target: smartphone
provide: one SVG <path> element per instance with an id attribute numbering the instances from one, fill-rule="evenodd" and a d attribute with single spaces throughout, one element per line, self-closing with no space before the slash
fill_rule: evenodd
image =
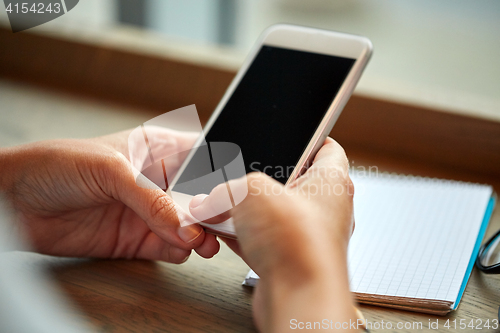
<path id="1" fill-rule="evenodd" d="M 224 165 L 223 160 L 218 167 L 212 162 L 211 170 L 200 168 L 200 160 L 212 153 L 208 150 L 211 142 L 224 142 L 233 143 L 239 147 L 243 158 L 244 172 L 261 171 L 286 185 L 298 177 L 311 162 L 330 132 L 353 91 L 372 53 L 372 44 L 368 38 L 337 32 L 298 26 L 280 24 L 268 28 L 261 36 L 232 82 L 203 130 L 208 145 L 200 145 L 189 154 L 179 170 L 170 187 L 176 201 L 185 211 L 189 213 L 189 202 L 194 195 L 203 193 L 207 194 L 218 184 L 216 180 L 197 188 L 184 185 L 190 180 L 202 177 Z M 227 237 L 235 238 L 233 222 L 229 220 L 220 224 L 202 224 L 208 232 Z M 221 183 L 242 175 L 238 174 L 230 175 L 225 173 Z"/>

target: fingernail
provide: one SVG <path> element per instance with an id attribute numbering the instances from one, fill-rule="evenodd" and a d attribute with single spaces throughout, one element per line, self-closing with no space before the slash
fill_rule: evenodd
<path id="1" fill-rule="evenodd" d="M 190 255 L 187 255 L 180 263 L 180 264 L 184 263 L 189 259 Z"/>
<path id="2" fill-rule="evenodd" d="M 190 208 L 195 208 L 199 207 L 208 196 L 209 195 L 203 194 L 198 194 L 200 195 L 196 195 L 191 201 L 190 204 Z"/>
<path id="3" fill-rule="evenodd" d="M 188 243 L 192 242 L 196 239 L 202 234 L 203 230 L 200 225 L 190 225 L 183 227 L 179 227 L 177 231 L 179 236 L 184 242 Z"/>

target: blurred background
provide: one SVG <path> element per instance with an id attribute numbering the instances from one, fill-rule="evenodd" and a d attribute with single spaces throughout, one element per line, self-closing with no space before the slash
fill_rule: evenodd
<path id="1" fill-rule="evenodd" d="M 500 5 L 499 1 L 429 0 L 416 1 L 402 0 L 307 0 L 190 0 L 186 1 L 168 0 L 117 1 L 112 5 L 100 3 L 102 7 L 107 6 L 108 16 L 95 21 L 96 25 L 112 24 L 116 22 L 137 25 L 164 34 L 184 38 L 194 43 L 215 44 L 236 48 L 245 54 L 262 31 L 272 24 L 284 22 L 352 33 L 370 37 L 375 47 L 374 56 L 365 74 L 361 88 L 381 93 L 385 92 L 370 85 L 382 85 L 388 90 L 398 87 L 401 80 L 415 88 L 446 90 L 456 90 L 466 94 L 498 101 L 500 90 Z"/>
<path id="2" fill-rule="evenodd" d="M 203 122 L 210 115 L 259 34 L 273 23 L 290 23 L 368 36 L 373 42 L 374 54 L 335 130 L 337 139 L 350 148 L 378 151 L 411 159 L 420 156 L 424 164 L 449 154 L 463 140 L 473 153 L 475 146 L 494 141 L 494 145 L 484 149 L 484 155 L 469 161 L 483 159 L 500 144 L 500 135 L 496 127 L 500 124 L 500 2 L 496 0 L 469 1 L 465 0 L 123 0 L 80 0 L 77 6 L 57 19 L 20 33 L 11 33 L 4 3 L 0 4 L 0 98 L 0 146 L 56 137 L 87 137 L 135 126 L 158 114 L 195 103 Z M 399 141 L 419 138 L 412 153 Z M 428 152 L 425 147 L 436 142 L 445 142 L 440 151 Z M 464 151 L 443 164 L 462 163 Z M 465 117 L 457 121 L 447 115 Z M 83 127 L 86 118 L 91 125 Z M 492 122 L 483 126 L 478 121 Z"/>
<path id="3" fill-rule="evenodd" d="M 375 53 L 358 88 L 358 92 L 417 103 L 427 103 L 458 112 L 473 113 L 479 116 L 500 120 L 500 40 L 500 2 L 493 0 L 474 1 L 462 0 L 382 0 L 378 1 L 364 0 L 115 0 L 81 0 L 76 8 L 58 19 L 29 31 L 63 31 L 68 35 L 86 34 L 87 38 L 101 39 L 103 34 L 110 34 L 128 26 L 130 35 L 138 33 L 129 28 L 135 28 L 150 32 L 149 36 L 141 35 L 142 41 L 149 39 L 153 45 L 165 43 L 182 48 L 179 44 L 222 47 L 237 53 L 222 66 L 236 69 L 253 43 L 265 28 L 276 23 L 290 23 L 365 35 L 371 39 L 375 47 Z M 7 24 L 5 9 L 1 8 L 1 23 Z M 195 50 L 208 58 L 209 51 L 199 48 Z"/>

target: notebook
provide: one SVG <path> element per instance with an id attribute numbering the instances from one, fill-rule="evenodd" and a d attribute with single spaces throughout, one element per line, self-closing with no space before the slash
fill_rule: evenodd
<path id="1" fill-rule="evenodd" d="M 356 226 L 350 242 L 348 254 L 348 264 L 351 289 L 360 303 L 369 304 L 434 314 L 443 315 L 457 308 L 474 265 L 475 260 L 495 203 L 492 187 L 484 185 L 426 178 L 385 174 L 374 176 L 353 172 L 351 177 L 355 186 L 354 207 Z M 250 270 L 243 284 L 253 286 L 258 282 L 258 276 Z"/>

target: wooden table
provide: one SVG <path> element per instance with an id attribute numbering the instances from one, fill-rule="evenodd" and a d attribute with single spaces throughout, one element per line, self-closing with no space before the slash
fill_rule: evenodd
<path id="1" fill-rule="evenodd" d="M 194 254 L 184 265 L 177 265 L 136 260 L 108 260 L 76 261 L 53 264 L 53 270 L 59 283 L 87 317 L 88 321 L 104 332 L 252 332 L 256 331 L 252 321 L 251 304 L 252 289 L 240 285 L 249 269 L 244 262 L 235 255 L 224 245 L 218 255 L 208 261 Z"/>

